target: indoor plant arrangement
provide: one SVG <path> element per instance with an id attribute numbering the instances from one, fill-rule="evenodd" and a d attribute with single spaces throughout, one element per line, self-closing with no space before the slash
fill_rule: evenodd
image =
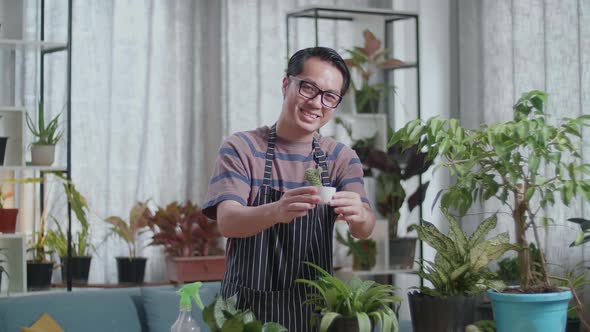
<path id="1" fill-rule="evenodd" d="M 353 255 L 353 270 L 371 270 L 376 264 L 376 255 L 377 253 L 375 240 L 371 239 L 363 239 L 357 240 L 348 231 L 346 240 L 337 229 L 335 232 L 337 241 L 349 248 L 347 255 Z"/>
<path id="2" fill-rule="evenodd" d="M 132 208 L 129 214 L 128 222 L 117 216 L 109 216 L 105 221 L 111 225 L 110 233 L 115 235 L 126 243 L 128 248 L 128 257 L 116 257 L 117 263 L 118 279 L 119 283 L 142 284 L 144 279 L 147 257 L 137 257 L 136 253 L 137 239 L 140 234 L 147 228 L 148 222 L 148 218 L 152 217 L 153 215 L 148 206 L 148 201 L 145 202 L 137 202 Z"/>
<path id="3" fill-rule="evenodd" d="M 225 269 L 225 257 L 222 250 L 216 247 L 216 241 L 221 236 L 217 228 L 217 224 L 205 216 L 199 206 L 188 200 L 184 203 L 173 202 L 164 207 L 158 207 L 155 213 L 147 217 L 148 221 L 148 226 L 153 232 L 151 245 L 163 245 L 166 255 L 166 262 L 168 277 L 172 282 L 186 282 L 216 280 L 221 280 Z"/>
<path id="4" fill-rule="evenodd" d="M 507 251 L 516 248 L 509 241 L 509 236 L 507 231 L 489 239 L 485 239 L 489 232 L 496 228 L 497 220 L 495 215 L 484 220 L 470 236 L 464 233 L 456 219 L 450 215 L 446 214 L 449 225 L 448 235 L 444 235 L 432 224 L 425 221 L 420 225 L 411 225 L 410 228 L 417 231 L 419 239 L 431 246 L 436 252 L 434 261 L 424 261 L 422 269 L 418 272 L 419 276 L 431 283 L 431 287 L 420 287 L 418 292 L 412 292 L 408 294 L 413 325 L 415 332 L 441 330 L 462 332 L 466 326 L 475 322 L 477 305 L 486 289 L 503 290 L 505 285 L 497 276 L 487 269 L 487 265 L 500 257 Z"/>
<path id="5" fill-rule="evenodd" d="M 29 129 L 35 138 L 36 139 L 31 145 L 32 165 L 50 165 L 54 163 L 55 147 L 63 135 L 63 131 L 58 131 L 60 113 L 58 114 L 46 124 L 45 121 L 43 102 L 39 101 L 37 117 L 37 123 L 35 124 L 30 115 L 26 112 L 26 122 Z"/>
<path id="6" fill-rule="evenodd" d="M 288 329 L 277 323 L 269 322 L 262 324 L 250 310 L 241 310 L 237 308 L 237 295 L 232 296 L 225 301 L 218 294 L 214 301 L 203 309 L 203 319 L 212 332 L 250 331 L 253 332 L 286 332 Z"/>
<path id="7" fill-rule="evenodd" d="M 386 49 L 381 49 L 381 41 L 376 38 L 372 32 L 367 29 L 363 31 L 364 43 L 364 47 L 356 47 L 344 51 L 350 54 L 351 58 L 345 59 L 347 66 L 352 70 L 358 71 L 361 77 L 361 84 L 360 88 L 353 83 L 357 113 L 377 113 L 379 109 L 379 103 L 382 97 L 394 88 L 382 83 L 370 84 L 369 81 L 372 75 L 378 70 L 389 69 L 401 66 L 403 62 L 397 59 L 388 59 L 387 56 L 390 50 Z"/>
<path id="8" fill-rule="evenodd" d="M 312 317 L 310 324 L 318 326 L 320 332 L 333 331 L 351 331 L 368 332 L 380 322 L 382 332 L 398 332 L 398 322 L 396 314 L 390 305 L 397 304 L 402 300 L 394 296 L 395 288 L 391 285 L 383 285 L 370 280 L 364 281 L 354 276 L 348 284 L 332 276 L 320 267 L 310 262 L 304 262 L 319 272 L 318 280 L 297 279 L 296 282 L 304 284 L 314 289 L 318 293 L 309 293 L 305 303 L 313 305 L 313 310 L 322 318 Z"/>
<path id="9" fill-rule="evenodd" d="M 436 154 L 442 156 L 441 165 L 447 168 L 456 177 L 456 181 L 441 197 L 442 210 L 457 209 L 463 216 L 475 200 L 496 199 L 510 210 L 514 222 L 516 243 L 519 248 L 520 287 L 507 289 L 512 293 L 487 292 L 491 299 L 498 331 L 515 331 L 526 327 L 540 331 L 556 331 L 564 329 L 567 304 L 572 295 L 570 290 L 557 288 L 551 285 L 539 233 L 540 221 L 548 219 L 538 214 L 555 203 L 559 199 L 567 206 L 579 193 L 590 199 L 590 180 L 583 179 L 590 171 L 590 165 L 584 163 L 576 145 L 583 127 L 590 126 L 588 115 L 562 119 L 558 125 L 550 125 L 545 114 L 546 94 L 540 91 L 530 91 L 522 95 L 513 108 L 513 120 L 491 125 L 483 125 L 478 129 L 471 130 L 461 127 L 456 119 L 445 120 L 435 117 L 425 121 L 418 119 L 410 122 L 393 135 L 390 144 L 401 143 L 405 148 L 418 143 L 420 151 L 425 151 L 432 160 Z M 530 228 L 541 257 L 540 276 L 535 276 L 532 272 L 534 268 L 526 232 Z M 543 311 L 550 303 L 561 303 L 549 314 Z M 545 169 L 551 171 L 556 176 L 545 176 Z"/>
<path id="10" fill-rule="evenodd" d="M 80 225 L 80 229 L 74 234 L 72 234 L 72 257 L 68 258 L 68 254 L 67 231 L 65 231 L 57 220 L 53 218 L 56 228 L 48 230 L 45 239 L 46 246 L 57 253 L 60 257 L 62 264 L 62 281 L 66 281 L 67 264 L 71 264 L 72 280 L 73 284 L 87 284 L 91 261 L 90 251 L 94 248 L 91 242 L 90 230 L 90 226 L 87 214 L 89 210 L 86 200 L 76 188 L 74 184 L 61 176 L 57 175 L 62 180 L 67 199 Z"/>
<path id="11" fill-rule="evenodd" d="M 13 196 L 13 192 L 3 192 L 0 186 L 0 233 L 15 233 L 16 229 L 16 225 L 18 212 L 18 209 L 14 208 L 5 208 L 4 206 L 5 200 Z"/>
<path id="12" fill-rule="evenodd" d="M 38 229 L 33 233 L 33 237 L 28 249 L 28 251 L 32 252 L 32 259 L 27 260 L 27 289 L 30 291 L 50 289 L 52 274 L 55 264 L 51 257 L 52 252 L 47 245 L 46 220 L 47 214 L 47 210 L 44 210 L 41 215 Z"/>

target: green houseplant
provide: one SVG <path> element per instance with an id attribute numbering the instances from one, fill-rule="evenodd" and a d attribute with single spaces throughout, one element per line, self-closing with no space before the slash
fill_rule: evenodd
<path id="1" fill-rule="evenodd" d="M 305 303 L 313 305 L 313 309 L 321 318 L 314 321 L 315 315 L 310 323 L 317 326 L 320 332 L 333 331 L 352 331 L 367 332 L 372 331 L 371 325 L 376 326 L 379 321 L 382 325 L 382 331 L 398 332 L 398 322 L 396 314 L 390 305 L 399 303 L 400 299 L 394 296 L 395 288 L 391 285 L 384 285 L 371 281 L 362 281 L 357 277 L 353 277 L 348 284 L 332 276 L 320 267 L 312 263 L 304 262 L 321 273 L 318 280 L 297 279 L 296 282 L 304 284 L 314 289 L 318 293 L 309 293 Z"/>
<path id="2" fill-rule="evenodd" d="M 203 309 L 203 319 L 212 332 L 225 332 L 240 331 L 263 332 L 285 332 L 288 330 L 278 323 L 268 322 L 263 324 L 255 317 L 254 313 L 249 310 L 242 310 L 237 307 L 237 299 L 235 295 L 224 301 L 218 294 L 214 301 Z"/>
<path id="3" fill-rule="evenodd" d="M 151 245 L 164 245 L 168 277 L 171 281 L 180 282 L 186 282 L 216 280 L 221 280 L 225 269 L 225 257 L 222 250 L 216 247 L 216 241 L 221 236 L 217 228 L 217 224 L 205 216 L 199 206 L 188 200 L 183 203 L 173 202 L 164 207 L 158 207 L 155 213 L 147 217 L 149 227 L 153 233 Z"/>
<path id="4" fill-rule="evenodd" d="M 495 317 L 499 331 L 518 330 L 518 326 L 510 325 L 510 321 L 517 318 L 509 315 L 519 315 L 518 324 L 531 324 L 541 331 L 548 329 L 552 331 L 563 329 L 561 325 L 571 293 L 553 287 L 550 282 L 545 258 L 540 241 L 539 227 L 549 219 L 541 215 L 542 210 L 551 207 L 559 200 L 567 205 L 579 194 L 590 199 L 590 181 L 583 177 L 590 172 L 590 165 L 584 163 L 576 145 L 581 135 L 582 128 L 589 125 L 590 116 L 586 115 L 575 118 L 564 118 L 555 126 L 547 121 L 544 106 L 548 97 L 542 91 L 531 91 L 523 94 L 513 107 L 513 120 L 486 126 L 471 130 L 461 127 L 457 119 L 446 120 L 434 117 L 425 121 L 418 119 L 410 122 L 394 134 L 389 144 L 402 144 L 405 148 L 418 143 L 420 151 L 425 151 L 431 160 L 436 154 L 442 157 L 440 166 L 447 168 L 456 178 L 456 182 L 442 194 L 441 203 L 442 210 L 457 209 L 463 216 L 474 202 L 495 199 L 510 211 L 514 224 L 516 244 L 519 248 L 519 270 L 520 287 L 507 289 L 518 293 L 554 291 L 551 295 L 537 294 L 514 294 L 514 297 L 562 297 L 563 313 L 559 312 L 556 318 L 537 327 L 534 317 L 529 318 L 520 311 L 528 302 L 519 302 L 507 310 L 492 298 L 501 296 L 511 302 L 512 294 L 487 293 L 492 299 Z M 540 249 L 541 263 L 539 277 L 532 273 L 534 268 L 526 232 L 528 228 L 532 230 L 536 246 Z M 544 170 L 550 170 L 555 176 L 546 176 Z M 541 309 L 530 309 L 536 313 L 542 315 Z"/>
<path id="5" fill-rule="evenodd" d="M 420 287 L 418 292 L 412 292 L 408 294 L 414 330 L 418 332 L 439 330 L 450 331 L 462 331 L 466 326 L 475 322 L 476 308 L 482 294 L 486 289 L 503 290 L 505 285 L 500 279 L 487 268 L 488 264 L 500 257 L 507 251 L 516 248 L 509 241 L 509 236 L 507 232 L 498 235 L 489 239 L 485 239 L 489 232 L 496 228 L 497 220 L 495 214 L 484 220 L 470 236 L 464 233 L 456 219 L 447 213 L 446 218 L 449 223 L 449 231 L 446 236 L 431 223 L 424 221 L 422 225 L 411 225 L 410 228 L 417 231 L 419 239 L 431 246 L 437 252 L 433 261 L 424 261 L 422 269 L 417 273 L 423 278 L 431 283 L 431 287 Z"/>
<path id="6" fill-rule="evenodd" d="M 43 102 L 39 100 L 37 116 L 37 120 L 36 124 L 28 113 L 26 113 L 26 122 L 29 129 L 35 138 L 35 141 L 31 143 L 32 165 L 50 165 L 54 163 L 55 146 L 59 141 L 63 135 L 63 131 L 58 131 L 59 125 L 59 118 L 61 113 L 58 114 L 46 124 L 44 110 Z"/>
<path id="7" fill-rule="evenodd" d="M 128 222 L 117 216 L 110 216 L 104 220 L 111 225 L 111 235 L 115 235 L 126 243 L 128 248 L 128 257 L 116 257 L 117 264 L 118 278 L 119 283 L 125 283 L 138 284 L 143 283 L 147 258 L 145 257 L 137 257 L 136 253 L 137 239 L 140 234 L 147 228 L 149 218 L 154 215 L 150 210 L 147 202 L 137 202 L 130 210 Z"/>
<path id="8" fill-rule="evenodd" d="M 85 199 L 72 182 L 60 175 L 56 175 L 62 180 L 67 199 L 80 225 L 80 229 L 74 234 L 72 234 L 72 257 L 68 258 L 68 253 L 67 232 L 54 217 L 53 219 L 56 229 L 48 229 L 45 240 L 46 246 L 57 253 L 60 257 L 62 264 L 62 281 L 66 280 L 67 265 L 71 263 L 72 279 L 73 283 L 78 284 L 87 284 L 89 271 L 91 262 L 91 252 L 94 248 L 91 242 L 90 225 L 88 218 L 89 208 Z"/>
<path id="9" fill-rule="evenodd" d="M 347 255 L 353 255 L 353 270 L 371 270 L 376 264 L 376 255 L 377 253 L 375 240 L 371 239 L 363 239 L 357 240 L 348 231 L 346 240 L 339 231 L 335 231 L 337 241 L 349 248 Z"/>
<path id="10" fill-rule="evenodd" d="M 403 65 L 403 62 L 397 59 L 388 59 L 387 56 L 390 50 L 386 49 L 381 49 L 381 43 L 369 29 L 363 30 L 364 46 L 345 50 L 351 57 L 344 60 L 348 67 L 359 72 L 361 79 L 361 86 L 359 87 L 353 83 L 357 113 L 377 113 L 379 108 L 379 103 L 383 96 L 394 88 L 382 83 L 370 84 L 369 80 L 374 73 L 379 70 L 394 68 Z"/>

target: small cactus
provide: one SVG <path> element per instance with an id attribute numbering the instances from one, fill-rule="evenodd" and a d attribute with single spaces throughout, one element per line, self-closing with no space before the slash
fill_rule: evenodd
<path id="1" fill-rule="evenodd" d="M 312 186 L 322 186 L 322 180 L 321 182 L 322 173 L 322 169 L 323 168 L 319 167 L 316 169 L 312 168 L 308 168 L 305 172 L 305 180 Z"/>

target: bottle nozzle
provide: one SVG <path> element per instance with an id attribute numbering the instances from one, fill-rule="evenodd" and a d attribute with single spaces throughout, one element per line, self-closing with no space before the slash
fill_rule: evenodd
<path id="1" fill-rule="evenodd" d="M 180 305 L 181 309 L 190 310 L 192 307 L 191 298 L 192 296 L 199 309 L 203 310 L 204 306 L 201 299 L 199 294 L 199 290 L 202 285 L 202 282 L 196 282 L 188 284 L 181 287 L 176 293 L 181 296 Z"/>

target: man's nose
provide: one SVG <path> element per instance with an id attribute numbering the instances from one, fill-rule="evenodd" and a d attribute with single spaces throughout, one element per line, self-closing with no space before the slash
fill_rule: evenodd
<path id="1" fill-rule="evenodd" d="M 310 104 L 311 103 L 318 108 L 322 108 L 322 104 L 321 102 L 322 96 L 321 92 L 314 97 L 310 99 L 309 100 Z"/>

